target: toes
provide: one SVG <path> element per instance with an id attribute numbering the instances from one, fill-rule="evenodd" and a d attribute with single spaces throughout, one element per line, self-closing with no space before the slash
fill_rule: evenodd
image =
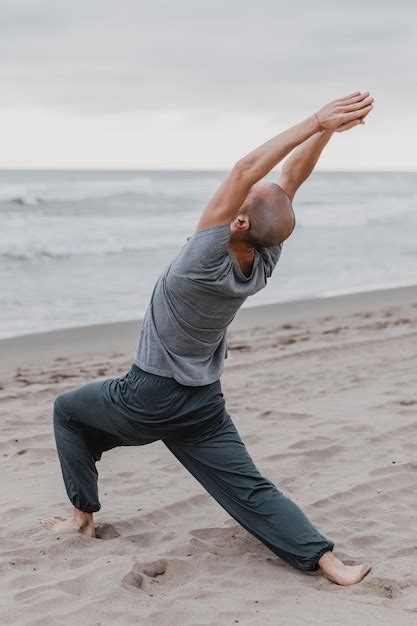
<path id="1" fill-rule="evenodd" d="M 42 523 L 42 524 L 45 528 L 50 529 L 52 527 L 52 523 L 51 520 L 44 520 Z"/>
<path id="2" fill-rule="evenodd" d="M 368 565 L 354 566 L 347 566 L 345 565 L 342 570 L 338 572 L 330 573 L 323 572 L 324 576 L 332 582 L 342 586 L 348 586 L 356 584 L 362 581 L 372 570 L 372 566 Z"/>
<path id="3" fill-rule="evenodd" d="M 57 524 L 62 521 L 64 521 L 64 518 L 60 517 L 50 517 L 48 518 L 44 518 L 40 523 L 46 528 L 50 529 L 54 527 Z"/>
<path id="4" fill-rule="evenodd" d="M 355 584 L 360 582 L 371 572 L 372 568 L 371 566 L 367 565 L 362 565 L 364 566 L 360 566 L 358 575 L 351 580 L 349 584 Z"/>
<path id="5" fill-rule="evenodd" d="M 50 528 L 56 524 L 56 522 L 53 518 L 49 518 L 47 521 L 47 526 Z"/>
<path id="6" fill-rule="evenodd" d="M 363 567 L 362 572 L 362 577 L 365 578 L 372 570 L 372 566 L 368 565 L 367 565 Z"/>

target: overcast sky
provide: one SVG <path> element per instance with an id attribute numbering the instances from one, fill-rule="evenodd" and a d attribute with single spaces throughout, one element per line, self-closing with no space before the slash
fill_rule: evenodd
<path id="1" fill-rule="evenodd" d="M 264 0 L 152 0 L 145 2 L 138 0 L 0 0 L 1 151 L 0 167 L 143 168 L 224 169 L 260 143 L 314 112 L 329 100 L 358 89 L 371 91 L 377 101 L 366 125 L 335 136 L 320 164 L 321 169 L 416 170 L 417 110 L 417 3 L 413 0 L 290 1 Z"/>

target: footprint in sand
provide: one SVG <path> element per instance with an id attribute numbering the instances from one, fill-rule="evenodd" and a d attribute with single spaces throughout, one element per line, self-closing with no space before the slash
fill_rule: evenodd
<path id="1" fill-rule="evenodd" d="M 194 529 L 189 532 L 191 539 L 188 545 L 189 553 L 195 557 L 204 553 L 209 553 L 223 557 L 239 557 L 244 554 L 253 553 L 258 554 L 267 551 L 257 539 L 240 527 L 234 522 L 226 527 L 214 527 Z"/>
<path id="2" fill-rule="evenodd" d="M 312 418 L 312 415 L 304 413 L 282 412 L 280 411 L 266 410 L 256 415 L 260 419 L 266 420 L 273 419 L 278 419 L 281 421 L 288 419 L 289 420 L 300 420 Z"/>
<path id="3" fill-rule="evenodd" d="M 167 567 L 167 560 L 161 559 L 156 561 L 145 563 L 135 563 L 133 566 L 131 571 L 124 577 L 122 582 L 134 587 L 141 588 L 145 581 L 145 576 L 152 578 L 165 574 Z"/>
<path id="4" fill-rule="evenodd" d="M 153 531 L 145 531 L 140 533 L 129 535 L 125 535 L 124 539 L 136 544 L 143 548 L 151 546 L 156 545 L 161 541 L 159 540 L 160 532 L 151 530 Z"/>
<path id="5" fill-rule="evenodd" d="M 195 574 L 192 564 L 183 559 L 158 559 L 158 560 L 146 562 L 138 562 L 134 564 L 131 570 L 122 580 L 122 585 L 132 588 L 141 589 L 154 592 L 160 584 L 172 586 L 179 586 L 194 578 Z"/>
<path id="6" fill-rule="evenodd" d="M 376 595 L 381 596 L 388 599 L 392 599 L 396 598 L 402 594 L 403 589 L 410 587 L 410 583 L 406 582 L 399 582 L 393 579 L 379 577 L 375 577 L 367 581 L 366 588 L 364 584 L 364 587 L 359 591 L 366 593 L 371 589 Z"/>
<path id="7" fill-rule="evenodd" d="M 230 534 L 230 530 L 222 527 L 210 527 L 208 528 L 201 528 L 190 530 L 189 534 L 200 539 L 207 540 L 213 540 L 218 539 Z M 235 523 L 232 524 L 235 526 Z"/>
<path id="8" fill-rule="evenodd" d="M 103 523 L 104 524 L 97 524 L 95 528 L 96 532 L 96 538 L 104 540 L 110 540 L 115 539 L 121 536 L 119 532 L 111 524 L 107 524 Z"/>

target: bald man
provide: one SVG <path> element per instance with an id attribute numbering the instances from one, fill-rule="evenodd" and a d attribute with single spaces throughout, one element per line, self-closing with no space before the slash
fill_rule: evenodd
<path id="1" fill-rule="evenodd" d="M 220 380 L 227 351 L 226 331 L 244 300 L 265 287 L 279 259 L 284 241 L 292 233 L 295 223 L 292 201 L 296 191 L 313 170 L 321 152 L 333 133 L 347 130 L 361 123 L 372 108 L 373 99 L 366 93 L 356 92 L 332 102 L 290 129 L 278 135 L 243 158 L 236 164 L 204 210 L 194 234 L 190 236 L 178 255 L 158 278 L 141 327 L 139 341 L 132 366 L 123 377 L 90 383 L 56 397 L 54 408 L 54 429 L 58 453 L 67 494 L 74 508 L 72 517 L 66 520 L 54 517 L 43 520 L 44 527 L 52 530 L 75 529 L 91 537 L 95 536 L 93 513 L 101 509 L 98 495 L 96 463 L 105 451 L 118 446 L 139 446 L 160 440 L 232 517 L 282 559 L 302 571 L 321 570 L 328 579 L 341 585 L 358 583 L 371 569 L 367 565 L 344 565 L 333 553 L 334 544 L 317 530 L 298 507 L 258 471 L 226 410 Z M 259 183 L 277 164 L 294 150 L 283 167 L 278 183 Z"/>

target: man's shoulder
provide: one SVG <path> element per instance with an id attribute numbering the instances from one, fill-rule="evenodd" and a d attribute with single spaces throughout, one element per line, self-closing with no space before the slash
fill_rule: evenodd
<path id="1" fill-rule="evenodd" d="M 203 229 L 197 230 L 189 236 L 183 249 L 190 253 L 203 258 L 206 256 L 209 257 L 226 252 L 230 241 L 230 224 L 222 224 Z"/>
<path id="2" fill-rule="evenodd" d="M 278 244 L 278 245 L 270 247 L 257 248 L 263 263 L 269 275 L 271 275 L 277 264 L 279 260 L 282 251 L 283 245 L 282 243 Z"/>
<path id="3" fill-rule="evenodd" d="M 211 269 L 222 264 L 227 254 L 230 237 L 230 224 L 223 224 L 204 229 L 198 230 L 193 233 L 187 238 L 186 242 L 173 262 L 173 268 L 181 272 L 188 270 L 194 272 L 199 270 L 203 271 Z"/>

